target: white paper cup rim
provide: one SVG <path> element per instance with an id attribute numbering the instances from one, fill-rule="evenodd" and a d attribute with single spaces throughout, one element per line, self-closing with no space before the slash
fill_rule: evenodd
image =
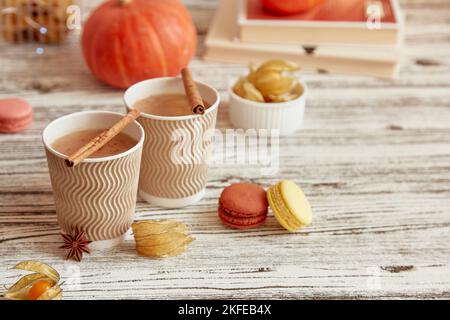
<path id="1" fill-rule="evenodd" d="M 205 87 L 212 91 L 216 97 L 215 101 L 213 103 L 210 107 L 206 109 L 203 115 L 194 114 L 190 115 L 176 116 L 160 116 L 147 113 L 141 113 L 141 117 L 150 119 L 170 121 L 171 120 L 188 120 L 201 117 L 217 109 L 220 103 L 220 95 L 218 91 L 213 87 L 201 81 L 195 80 L 195 83 Z M 162 77 L 160 78 L 156 78 L 144 80 L 136 83 L 127 89 L 124 95 L 124 102 L 127 108 L 133 110 L 134 108 L 132 104 L 133 103 L 129 103 L 131 93 L 133 90 L 137 90 L 138 87 L 150 82 L 160 82 L 172 80 L 176 80 L 182 82 L 182 79 L 178 77 Z M 149 97 L 151 94 L 149 92 Z"/>
<path id="2" fill-rule="evenodd" d="M 44 130 L 42 134 L 42 138 L 45 148 L 53 154 L 60 158 L 65 159 L 69 156 L 56 151 L 48 142 L 48 130 L 59 121 L 63 121 L 67 119 L 78 115 L 101 114 L 117 115 L 121 117 L 126 116 L 118 112 L 106 111 L 82 111 L 65 115 L 54 120 L 47 125 Z M 114 160 L 125 157 L 133 153 L 137 150 L 143 146 L 145 135 L 144 129 L 137 121 L 133 121 L 132 124 L 136 125 L 139 130 L 140 134 L 140 138 L 138 142 L 131 148 L 123 152 L 116 155 L 106 157 L 94 158 L 87 158 L 82 161 L 82 163 L 92 163 L 105 162 Z"/>

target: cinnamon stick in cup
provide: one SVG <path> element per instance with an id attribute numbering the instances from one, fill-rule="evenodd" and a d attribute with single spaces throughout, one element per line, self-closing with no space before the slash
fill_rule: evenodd
<path id="1" fill-rule="evenodd" d="M 97 151 L 110 141 L 125 128 L 131 123 L 139 117 L 140 111 L 136 109 L 133 109 L 111 128 L 104 131 L 101 134 L 94 138 L 88 143 L 66 159 L 65 164 L 69 167 L 73 167 L 77 165 L 82 161 Z"/>
<path id="2" fill-rule="evenodd" d="M 187 97 L 192 107 L 192 112 L 195 114 L 205 114 L 205 105 L 193 78 L 191 72 L 188 68 L 184 68 L 181 72 L 185 91 Z"/>

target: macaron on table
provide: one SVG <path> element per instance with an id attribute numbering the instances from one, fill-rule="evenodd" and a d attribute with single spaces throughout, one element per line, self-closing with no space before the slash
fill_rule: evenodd
<path id="1" fill-rule="evenodd" d="M 7 98 L 5 99 L 0 99 L 0 133 L 15 133 L 23 130 L 30 126 L 32 122 L 32 108 L 30 104 L 24 100 L 17 98 Z"/>
<path id="2" fill-rule="evenodd" d="M 260 186 L 250 183 L 237 183 L 225 188 L 220 197 L 218 211 L 219 217 L 224 224 L 236 229 L 247 229 L 256 227 L 264 223 L 267 217 L 268 205 L 265 190 Z"/>
<path id="3" fill-rule="evenodd" d="M 67 34 L 65 43 L 50 45 L 39 43 L 15 44 L 0 40 L 0 295 L 21 276 L 35 271 L 11 269 L 23 260 L 42 261 L 58 271 L 64 300 L 145 299 L 379 299 L 450 298 L 450 79 L 448 1 L 400 1 L 407 18 L 406 40 L 399 79 L 390 81 L 368 77 L 339 75 L 301 68 L 296 79 L 308 89 L 304 109 L 302 97 L 275 105 L 256 101 L 247 105 L 235 103 L 235 111 L 249 112 L 239 126 L 247 140 L 258 147 L 252 153 L 240 150 L 235 128 L 230 118 L 231 89 L 240 78 L 249 75 L 249 65 L 202 60 L 205 36 L 219 0 L 180 1 L 187 9 L 160 10 L 157 19 L 174 12 L 179 16 L 189 13 L 194 23 L 184 18 L 182 28 L 169 27 L 170 32 L 189 28 L 193 33 L 186 37 L 160 37 L 165 29 L 151 31 L 144 43 L 133 40 L 147 20 L 140 13 L 137 21 L 129 21 L 125 29 L 109 29 L 97 26 L 112 19 L 108 12 L 89 25 L 90 35 L 101 34 L 84 40 L 89 66 L 85 62 L 81 35 L 84 29 Z M 56 212 L 65 209 L 56 207 L 42 135 L 43 129 L 56 119 L 78 112 L 110 112 L 125 115 L 127 111 L 123 99 L 125 88 L 115 88 L 99 79 L 104 76 L 125 86 L 138 75 L 156 71 L 162 73 L 187 62 L 192 54 L 190 68 L 195 79 L 216 89 L 222 100 L 217 112 L 215 149 L 211 157 L 204 196 L 197 203 L 181 208 L 164 208 L 148 203 L 139 197 L 133 202 L 134 222 L 175 220 L 183 224 L 160 233 L 156 227 L 140 236 L 142 247 L 151 254 L 171 257 L 154 259 L 137 253 L 133 233 L 126 234 L 124 243 L 109 251 L 90 250 L 81 261 L 67 260 Z M 250 140 L 245 128 L 248 123 L 260 123 L 262 127 L 279 127 L 278 119 L 290 116 L 290 101 L 304 110 L 303 121 L 289 127 L 276 138 Z M 189 242 L 185 251 L 176 256 L 154 251 L 148 242 L 166 243 L 174 237 Z M 108 43 L 118 45 L 123 34 L 135 59 L 125 60 L 125 51 L 107 49 Z M 157 39 L 188 47 L 145 54 L 149 47 L 162 47 Z M 83 20 L 103 1 L 81 1 Z M 111 175 L 109 184 L 117 189 L 126 188 L 117 175 Z M 110 77 L 111 72 L 121 73 L 133 69 L 133 77 Z M 87 200 L 97 188 L 95 182 L 82 193 Z M 142 68 L 143 63 L 154 64 L 153 70 Z M 114 205 L 107 202 L 105 211 L 114 210 Z M 177 1 L 157 1 L 159 6 Z M 262 63 L 255 51 L 255 65 Z M 161 174 L 158 179 L 168 181 L 167 175 Z M 141 4 L 155 0 L 129 1 Z"/>
<path id="4" fill-rule="evenodd" d="M 267 198 L 275 216 L 282 226 L 289 231 L 294 232 L 303 227 L 310 225 L 312 221 L 312 211 L 310 203 L 301 189 L 294 182 L 287 180 L 283 180 L 275 185 L 271 186 L 267 194 Z"/>
<path id="5" fill-rule="evenodd" d="M 219 199 L 218 210 L 218 216 L 224 224 L 232 228 L 241 229 L 248 229 L 261 226 L 265 221 L 267 217 L 269 204 L 272 211 L 276 219 L 282 227 L 291 232 L 295 232 L 302 228 L 311 224 L 312 220 L 312 209 L 307 198 L 299 186 L 292 181 L 288 180 L 284 180 L 268 188 L 267 193 L 263 187 L 253 183 L 244 182 L 232 184 L 224 189 Z"/>

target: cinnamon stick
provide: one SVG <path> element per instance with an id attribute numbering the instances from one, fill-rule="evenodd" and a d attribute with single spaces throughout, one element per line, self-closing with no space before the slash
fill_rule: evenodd
<path id="1" fill-rule="evenodd" d="M 184 68 L 181 72 L 185 91 L 187 97 L 189 101 L 192 108 L 192 112 L 195 114 L 205 114 L 205 108 L 203 100 L 192 76 L 191 72 L 188 68 Z"/>
<path id="2" fill-rule="evenodd" d="M 140 116 L 140 111 L 136 109 L 133 109 L 111 128 L 104 131 L 94 138 L 84 146 L 71 155 L 65 160 L 65 164 L 69 167 L 73 167 L 77 165 L 82 161 L 97 151 L 110 141 L 132 122 Z"/>

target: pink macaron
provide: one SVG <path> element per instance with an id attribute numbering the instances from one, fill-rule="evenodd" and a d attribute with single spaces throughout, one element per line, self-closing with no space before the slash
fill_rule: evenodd
<path id="1" fill-rule="evenodd" d="M 224 189 L 219 199 L 218 215 L 221 221 L 227 226 L 238 229 L 247 229 L 256 227 L 264 223 L 267 217 L 268 207 L 266 192 L 263 187 L 256 184 L 243 182 L 245 183 L 236 183 L 229 186 Z"/>
<path id="2" fill-rule="evenodd" d="M 21 99 L 17 98 L 11 98 L 7 99 L 0 99 L 0 133 L 13 133 L 21 131 L 27 128 L 32 122 L 32 109 L 31 105 L 27 102 Z"/>

